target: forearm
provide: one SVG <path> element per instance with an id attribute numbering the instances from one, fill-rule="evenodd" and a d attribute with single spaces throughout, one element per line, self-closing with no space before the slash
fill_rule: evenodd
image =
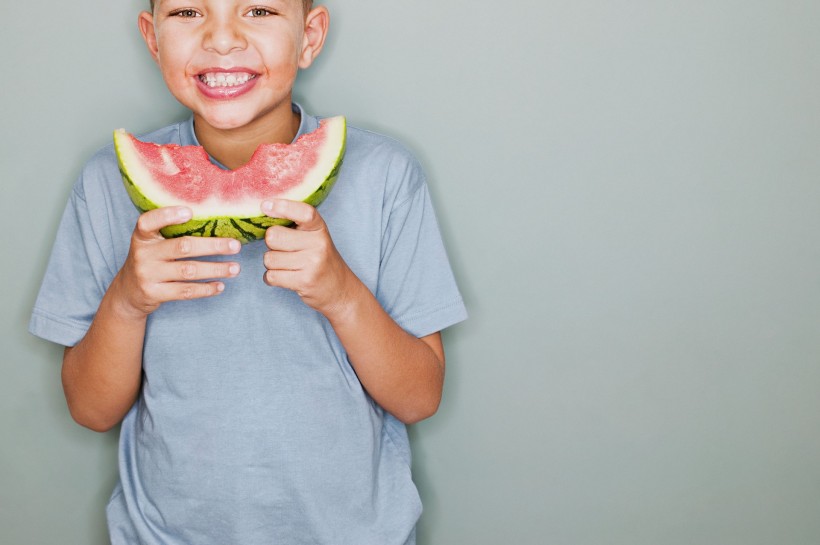
<path id="1" fill-rule="evenodd" d="M 73 418 L 80 424 L 96 431 L 106 431 L 121 421 L 136 399 L 141 384 L 143 343 L 145 331 L 146 317 L 123 311 L 117 296 L 116 279 L 103 299 L 93 322 L 85 336 L 78 344 L 65 350 L 62 369 L 62 382 L 68 406 Z"/>
<path id="2" fill-rule="evenodd" d="M 191 260 L 203 256 L 237 254 L 241 248 L 240 242 L 232 239 L 215 237 L 186 237 L 166 240 L 159 231 L 164 227 L 185 222 L 191 218 L 191 209 L 184 207 L 166 207 L 147 211 L 139 217 L 133 233 L 128 257 L 104 295 L 95 317 L 85 337 L 75 346 L 65 350 L 62 375 L 64 391 L 71 414 L 78 423 L 98 431 L 104 431 L 119 423 L 133 404 L 140 390 L 142 375 L 142 356 L 147 317 L 164 302 L 212 297 L 222 292 L 224 285 L 219 279 L 233 277 L 239 273 L 239 264 L 232 261 L 220 262 Z"/>
<path id="3" fill-rule="evenodd" d="M 304 303 L 326 316 L 339 338 L 360 381 L 368 393 L 380 406 L 405 423 L 417 422 L 434 414 L 440 402 L 444 377 L 444 355 L 439 333 L 435 333 L 419 339 L 403 330 L 384 310 L 374 296 L 346 264 L 333 243 L 324 220 L 314 207 L 301 202 L 277 199 L 262 203 L 262 209 L 269 217 L 289 219 L 296 223 L 296 230 L 274 225 L 266 231 L 265 241 L 269 249 L 262 258 L 266 269 L 264 279 L 268 285 L 294 290 Z"/>
<path id="4" fill-rule="evenodd" d="M 445 366 L 443 350 L 439 333 L 420 339 L 404 331 L 384 310 L 369 290 L 357 279 L 347 294 L 344 306 L 328 314 L 330 322 L 343 345 L 362 385 L 377 403 L 400 420 L 408 424 L 420 421 L 435 413 L 441 400 Z"/>

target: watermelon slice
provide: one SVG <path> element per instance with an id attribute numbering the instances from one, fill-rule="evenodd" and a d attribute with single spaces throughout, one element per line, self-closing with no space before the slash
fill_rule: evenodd
<path id="1" fill-rule="evenodd" d="M 316 206 L 327 196 L 336 180 L 343 160 L 346 140 L 346 119 L 342 116 L 323 119 L 315 131 L 301 136 L 291 144 L 261 144 L 247 164 L 234 170 L 224 170 L 213 164 L 202 146 L 159 145 L 140 141 L 123 129 L 114 132 L 114 144 L 125 188 L 136 207 L 142 212 L 163 206 L 182 205 L 192 208 L 193 218 L 184 224 L 168 226 L 160 231 L 165 237 L 192 236 L 214 236 L 235 238 L 244 243 L 263 238 L 267 228 L 273 225 L 289 225 L 291 221 L 265 216 L 260 212 L 261 201 L 272 198 L 282 198 L 300 201 Z"/>

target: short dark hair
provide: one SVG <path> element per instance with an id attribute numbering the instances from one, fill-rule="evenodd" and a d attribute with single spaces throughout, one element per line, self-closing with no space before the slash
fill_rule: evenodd
<path id="1" fill-rule="evenodd" d="M 312 9 L 313 1 L 314 0 L 302 0 L 303 8 L 305 14 L 306 14 Z M 155 4 L 155 0 L 150 0 L 150 7 L 152 12 L 153 12 Z"/>

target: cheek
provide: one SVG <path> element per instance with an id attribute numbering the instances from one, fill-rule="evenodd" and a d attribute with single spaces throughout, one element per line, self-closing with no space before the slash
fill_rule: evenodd
<path id="1" fill-rule="evenodd" d="M 160 62 L 161 71 L 163 78 L 169 85 L 175 82 L 179 82 L 187 78 L 184 69 L 184 67 L 179 65 L 176 59 L 173 58 L 163 57 Z"/>
<path id="2" fill-rule="evenodd" d="M 186 80 L 188 75 L 186 68 L 188 64 L 186 55 L 182 54 L 182 50 L 171 47 L 160 48 L 159 62 L 163 78 L 170 84 L 174 82 L 180 82 Z"/>
<path id="3" fill-rule="evenodd" d="M 160 63 L 164 70 L 179 70 L 187 65 L 185 60 L 188 56 L 187 52 L 190 50 L 190 44 L 169 32 L 163 32 L 158 37 L 158 52 Z"/>
<path id="4" fill-rule="evenodd" d="M 279 74 L 284 74 L 292 72 L 297 69 L 299 60 L 299 49 L 296 44 L 294 38 L 277 40 L 273 42 L 267 36 L 260 39 L 256 40 L 257 50 L 262 58 L 265 59 L 265 64 L 269 70 L 274 71 Z"/>

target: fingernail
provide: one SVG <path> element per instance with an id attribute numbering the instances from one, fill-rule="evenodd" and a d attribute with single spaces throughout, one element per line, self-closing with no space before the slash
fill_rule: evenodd
<path id="1" fill-rule="evenodd" d="M 236 275 L 239 273 L 240 269 L 239 265 L 235 264 L 234 264 L 229 267 L 229 273 L 232 275 Z"/>
<path id="2" fill-rule="evenodd" d="M 225 286 L 224 284 L 220 282 L 221 283 L 217 283 L 216 288 L 218 292 L 223 292 L 225 288 Z"/>
<path id="3" fill-rule="evenodd" d="M 178 209 L 177 214 L 180 219 L 185 220 L 189 219 L 191 216 L 191 210 L 186 207 L 182 207 Z"/>
<path id="4" fill-rule="evenodd" d="M 262 202 L 262 207 L 263 211 L 268 212 L 272 211 L 273 207 L 273 202 L 268 200 Z"/>
<path id="5" fill-rule="evenodd" d="M 240 242 L 236 240 L 231 240 L 229 243 L 229 249 L 234 252 L 236 252 L 240 250 L 241 246 Z"/>

